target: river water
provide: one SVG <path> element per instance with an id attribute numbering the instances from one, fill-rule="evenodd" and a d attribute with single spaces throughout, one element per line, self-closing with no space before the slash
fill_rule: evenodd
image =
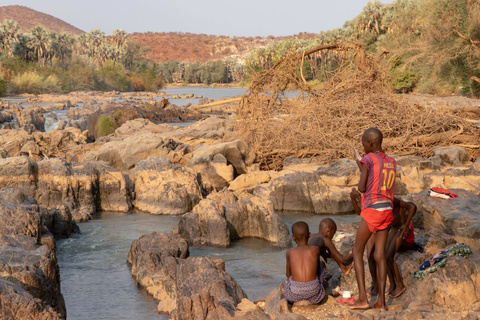
<path id="1" fill-rule="evenodd" d="M 60 271 L 62 292 L 65 297 L 68 320 L 101 319 L 133 320 L 138 319 L 168 319 L 167 315 L 158 315 L 156 308 L 158 303 L 144 290 L 138 286 L 132 277 L 126 261 L 132 241 L 149 232 L 170 232 L 178 223 L 180 216 L 164 216 L 134 213 L 101 212 L 90 221 L 78 224 L 82 232 L 67 239 L 57 240 L 57 255 Z M 212 256 L 222 258 L 225 262 L 227 272 L 233 276 L 247 294 L 250 300 L 264 298 L 285 279 L 285 251 L 272 247 L 269 242 L 259 239 L 243 239 L 232 243 L 231 248 L 197 247 L 190 247 L 191 256 Z M 169 94 L 191 94 L 215 99 L 242 95 L 246 89 L 236 88 L 227 88 L 188 87 L 161 90 Z M 303 220 L 309 224 L 312 232 L 316 232 L 320 221 L 324 216 L 289 213 L 281 216 L 289 227 L 296 221 Z M 351 222 L 355 223 L 359 221 L 357 215 L 334 216 L 336 223 Z M 199 99 L 172 99 L 171 103 L 182 105 L 189 103 L 198 104 Z M 54 129 L 58 121 L 47 120 L 48 131 Z M 57 119 L 66 118 L 66 112 L 54 111 Z M 22 103 L 23 98 L 19 98 L 17 102 Z"/>
<path id="2" fill-rule="evenodd" d="M 180 221 L 180 216 L 163 216 L 138 213 L 133 214 L 104 212 L 88 222 L 80 223 L 81 234 L 57 241 L 57 254 L 60 270 L 62 291 L 66 303 L 68 319 L 126 319 L 168 319 L 167 315 L 159 315 L 156 310 L 157 302 L 141 288 L 137 286 L 135 281 L 132 277 L 126 262 L 132 241 L 147 233 L 154 231 L 168 233 Z M 264 298 L 285 279 L 285 250 L 274 248 L 267 241 L 252 238 L 235 241 L 230 248 L 200 247 L 190 247 L 191 256 L 209 256 L 222 258 L 225 262 L 227 272 L 232 275 L 252 301 L 257 299 Z M 289 213 L 281 216 L 289 227 L 296 221 L 303 220 L 309 224 L 311 231 L 316 232 L 319 222 L 324 216 Z M 354 215 L 333 216 L 336 223 L 351 222 L 358 223 L 358 216 Z"/>

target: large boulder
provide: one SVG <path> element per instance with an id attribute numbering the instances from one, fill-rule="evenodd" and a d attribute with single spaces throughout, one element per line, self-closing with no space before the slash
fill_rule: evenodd
<path id="1" fill-rule="evenodd" d="M 50 306 L 46 304 L 41 300 L 36 298 L 26 290 L 10 281 L 0 277 L 0 319 L 11 319 L 34 320 L 38 319 L 47 320 L 57 320 L 66 319 L 66 316 L 60 314 Z"/>
<path id="2" fill-rule="evenodd" d="M 187 146 L 170 138 L 164 138 L 158 134 L 146 133 L 141 133 L 122 139 L 117 138 L 103 144 L 97 148 L 87 152 L 83 158 L 83 162 L 92 161 L 105 161 L 109 163 L 115 168 L 119 170 L 128 170 L 134 168 L 138 162 L 152 156 L 164 156 L 174 163 L 178 163 L 181 159 L 183 155 L 189 151 Z"/>
<path id="3" fill-rule="evenodd" d="M 96 211 L 96 184 L 97 176 L 95 171 L 92 167 L 75 166 L 59 158 L 54 158 L 37 162 L 38 168 L 38 182 L 35 197 L 39 205 L 49 209 L 65 205 L 70 208 L 76 222 L 87 221 Z"/>
<path id="4" fill-rule="evenodd" d="M 108 211 L 119 211 L 126 212 L 130 210 L 132 206 L 131 201 L 131 191 L 129 187 L 124 174 L 111 166 L 105 162 L 102 161 L 98 162 L 89 162 L 83 163 L 85 168 L 93 168 L 97 176 L 97 210 Z"/>
<path id="5" fill-rule="evenodd" d="M 155 214 L 182 214 L 191 210 L 199 201 L 202 197 L 201 191 L 195 175 L 184 167 L 174 164 L 165 157 L 151 157 L 146 160 L 139 162 L 135 168 L 128 173 L 131 180 L 133 182 L 135 195 L 134 194 L 133 206 L 137 209 Z"/>
<path id="6" fill-rule="evenodd" d="M 36 211 L 32 210 L 32 206 L 17 206 L 4 203 L 0 203 L 0 234 L 7 235 L 26 235 L 33 238 L 36 242 L 40 242 L 40 238 L 42 233 L 42 223 L 40 215 Z"/>
<path id="7" fill-rule="evenodd" d="M 159 312 L 165 312 L 170 313 L 171 318 L 180 320 L 201 319 L 225 319 L 234 315 L 236 306 L 246 295 L 235 280 L 224 271 L 224 262 L 220 259 L 214 259 L 206 257 L 196 258 L 188 257 L 188 245 L 179 235 L 169 234 L 164 234 L 153 232 L 133 241 L 127 261 L 131 267 L 132 274 L 138 283 L 146 289 L 155 299 L 160 300 L 158 307 Z"/>
<path id="8" fill-rule="evenodd" d="M 247 173 L 246 167 L 252 164 L 254 160 L 254 153 L 245 142 L 238 140 L 231 142 L 220 143 L 212 145 L 202 145 L 195 149 L 189 164 L 194 165 L 201 163 L 212 162 L 217 153 L 221 155 L 234 167 L 237 174 L 242 174 Z"/>
<path id="9" fill-rule="evenodd" d="M 249 237 L 261 238 L 271 242 L 275 246 L 283 248 L 287 248 L 291 246 L 291 242 L 287 226 L 280 217 L 274 210 L 273 205 L 269 200 L 254 196 L 246 196 L 238 200 L 232 192 L 226 189 L 217 193 L 213 193 L 203 200 L 190 212 L 183 215 L 175 231 L 179 233 L 191 244 L 196 244 L 228 247 L 232 240 Z"/>
<path id="10" fill-rule="evenodd" d="M 11 187 L 19 189 L 28 196 L 35 196 L 37 185 L 37 164 L 25 156 L 19 157 L 12 157 L 4 159 L 0 159 L 0 188 L 7 188 Z"/>
<path id="11" fill-rule="evenodd" d="M 25 108 L 20 107 L 22 106 L 18 106 L 12 110 L 15 114 L 18 126 L 18 127 L 23 129 L 30 133 L 36 131 L 45 131 L 45 120 L 43 116 L 44 111 L 41 107 L 32 106 Z"/>
<path id="12" fill-rule="evenodd" d="M 479 213 L 480 203 L 480 197 L 468 191 L 457 189 L 451 189 L 451 191 L 458 194 L 458 197 L 449 200 L 432 197 L 425 191 L 411 195 L 411 199 L 417 206 L 418 210 L 413 220 L 415 225 L 426 229 L 438 230 L 444 233 L 458 237 L 469 239 L 480 239 L 480 217 Z"/>
<path id="13" fill-rule="evenodd" d="M 463 147 L 454 145 L 453 146 L 443 147 L 436 148 L 433 153 L 433 156 L 438 156 L 446 163 L 453 166 L 460 166 L 465 163 L 469 161 L 469 157 L 466 151 Z"/>
<path id="14" fill-rule="evenodd" d="M 4 150 L 7 155 L 12 157 L 17 156 L 22 148 L 26 143 L 30 141 L 34 141 L 33 137 L 29 133 L 24 130 L 12 130 L 2 129 L 0 132 L 0 144 Z"/>

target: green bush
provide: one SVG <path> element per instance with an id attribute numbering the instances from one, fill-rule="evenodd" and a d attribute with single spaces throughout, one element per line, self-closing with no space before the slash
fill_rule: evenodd
<path id="1" fill-rule="evenodd" d="M 97 137 L 100 137 L 108 135 L 112 133 L 113 133 L 116 128 L 117 124 L 115 120 L 111 117 L 107 115 L 105 115 L 98 118 L 96 126 Z"/>
<path id="2" fill-rule="evenodd" d="M 1 79 L 0 80 L 0 96 L 5 94 L 7 90 L 7 84 L 5 80 Z"/>
<path id="3" fill-rule="evenodd" d="M 13 76 L 10 83 L 10 87 L 13 92 L 18 94 L 23 93 L 41 93 L 59 91 L 60 88 L 58 78 L 54 75 L 44 76 L 34 71 L 29 71 Z"/>
<path id="4" fill-rule="evenodd" d="M 96 90 L 101 90 L 106 91 L 110 90 L 125 91 L 133 91 L 133 85 L 125 73 L 125 71 L 122 65 L 111 62 L 107 62 L 99 71 L 99 80 L 96 84 Z"/>
<path id="5" fill-rule="evenodd" d="M 397 92 L 403 92 L 401 93 L 411 92 L 415 86 L 418 79 L 418 77 L 416 73 L 412 71 L 408 70 L 406 70 L 395 75 L 392 80 L 392 85 L 393 89 Z"/>

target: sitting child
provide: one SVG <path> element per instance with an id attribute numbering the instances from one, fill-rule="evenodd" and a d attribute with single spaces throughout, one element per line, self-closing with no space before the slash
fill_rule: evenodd
<path id="1" fill-rule="evenodd" d="M 330 218 L 326 218 L 320 221 L 319 227 L 319 231 L 317 234 L 313 234 L 308 242 L 309 245 L 319 247 L 320 251 L 320 257 L 321 255 L 326 262 L 328 258 L 333 258 L 340 268 L 345 275 L 349 274 L 353 266 L 353 253 L 343 254 L 343 255 L 336 249 L 335 245 L 332 240 L 337 230 L 337 226 L 335 222 Z M 349 262 L 346 266 L 343 264 Z"/>
<path id="2" fill-rule="evenodd" d="M 305 300 L 313 304 L 318 304 L 325 297 L 324 280 L 324 271 L 319 264 L 320 249 L 315 246 L 309 246 L 308 241 L 310 237 L 309 228 L 305 222 L 299 221 L 292 225 L 292 237 L 298 246 L 288 250 L 286 254 L 286 263 L 287 261 L 286 273 L 287 279 L 285 285 L 285 298 L 290 302 L 295 302 Z"/>

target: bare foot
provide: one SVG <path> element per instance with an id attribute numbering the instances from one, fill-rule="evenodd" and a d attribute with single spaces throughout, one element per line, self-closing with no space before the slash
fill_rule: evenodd
<path id="1" fill-rule="evenodd" d="M 386 308 L 384 303 L 382 304 L 377 301 L 375 305 L 374 304 L 373 309 L 377 309 L 381 311 L 386 311 Z"/>
<path id="2" fill-rule="evenodd" d="M 354 264 L 353 261 L 350 265 L 346 266 L 344 270 L 342 270 L 344 274 L 344 275 L 348 275 L 352 269 L 352 268 Z"/>
<path id="3" fill-rule="evenodd" d="M 395 292 L 396 288 L 390 288 L 385 292 L 385 296 L 392 295 L 393 295 L 393 292 Z"/>
<path id="4" fill-rule="evenodd" d="M 400 288 L 396 288 L 391 294 L 393 298 L 397 298 L 399 297 L 405 292 L 406 288 L 405 286 L 404 286 Z"/>
<path id="5" fill-rule="evenodd" d="M 352 310 L 361 309 L 369 309 L 370 307 L 369 302 L 367 300 L 363 301 L 357 300 L 356 302 L 351 305 L 347 306 Z"/>
<path id="6" fill-rule="evenodd" d="M 367 295 L 371 296 L 375 296 L 379 293 L 378 292 L 377 288 L 372 286 L 373 287 L 368 288 L 366 291 Z"/>

